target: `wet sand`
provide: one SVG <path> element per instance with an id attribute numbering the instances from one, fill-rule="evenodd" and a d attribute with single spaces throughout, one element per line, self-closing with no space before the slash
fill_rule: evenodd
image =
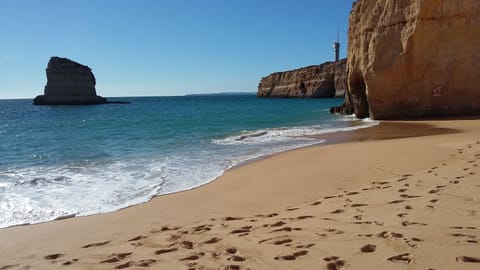
<path id="1" fill-rule="evenodd" d="M 158 197 L 147 203 L 111 213 L 86 217 L 78 217 L 35 225 L 19 226 L 0 230 L 0 269 L 266 269 L 478 269 L 480 265 L 480 119 L 384 122 L 379 126 L 353 132 L 319 136 L 331 143 L 282 153 L 232 169 L 212 183 L 193 190 Z"/>

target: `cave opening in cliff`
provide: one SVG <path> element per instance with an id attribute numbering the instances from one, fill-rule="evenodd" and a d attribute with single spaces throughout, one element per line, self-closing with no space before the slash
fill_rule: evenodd
<path id="1" fill-rule="evenodd" d="M 358 72 L 352 74 L 349 84 L 350 91 L 351 97 L 351 105 L 353 106 L 353 110 L 355 114 L 358 118 L 366 118 L 370 116 L 367 95 L 367 89 L 363 75 Z"/>

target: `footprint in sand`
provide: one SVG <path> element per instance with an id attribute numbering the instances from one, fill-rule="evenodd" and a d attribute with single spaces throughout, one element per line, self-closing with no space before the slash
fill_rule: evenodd
<path id="1" fill-rule="evenodd" d="M 343 234 L 344 232 L 344 231 L 332 228 L 327 228 L 329 229 L 323 229 L 327 232 L 337 234 Z"/>
<path id="2" fill-rule="evenodd" d="M 65 256 L 63 255 L 65 254 L 58 253 L 54 254 L 46 255 L 44 258 L 47 260 L 54 260 L 56 259 Z"/>
<path id="3" fill-rule="evenodd" d="M 155 251 L 156 256 L 157 255 L 161 255 L 162 254 L 174 252 L 178 251 L 178 248 L 170 248 L 166 249 L 160 249 Z"/>
<path id="4" fill-rule="evenodd" d="M 237 249 L 234 247 L 229 247 L 225 249 L 226 252 L 230 254 L 234 254 L 237 253 Z"/>
<path id="5" fill-rule="evenodd" d="M 225 221 L 242 220 L 244 218 L 242 217 L 231 217 L 229 216 L 223 219 Z"/>
<path id="6" fill-rule="evenodd" d="M 450 235 L 453 235 L 451 236 L 458 237 L 462 237 L 467 238 L 474 239 L 477 237 L 474 235 L 469 235 L 461 233 L 454 233 Z"/>
<path id="7" fill-rule="evenodd" d="M 376 245 L 370 244 L 368 244 L 360 248 L 361 252 L 366 253 L 371 253 L 375 251 L 376 249 Z"/>
<path id="8" fill-rule="evenodd" d="M 351 222 L 351 224 L 358 224 L 356 225 L 369 224 L 367 225 L 372 224 L 374 223 L 371 221 L 357 221 L 355 222 Z"/>
<path id="9" fill-rule="evenodd" d="M 13 264 L 15 265 L 10 265 L 0 266 L 0 270 L 6 270 L 20 266 L 20 264 Z"/>
<path id="10" fill-rule="evenodd" d="M 119 269 L 124 269 L 132 266 L 147 267 L 151 266 L 151 264 L 153 264 L 157 261 L 153 259 L 148 259 L 146 260 L 142 260 L 137 262 L 133 261 L 130 261 L 119 265 L 114 268 Z"/>
<path id="11" fill-rule="evenodd" d="M 389 183 L 388 181 L 382 181 L 384 182 L 379 181 L 375 181 L 373 182 L 372 183 L 372 184 L 385 185 Z"/>
<path id="12" fill-rule="evenodd" d="M 421 239 L 416 237 L 412 237 L 411 240 L 412 241 L 418 242 L 422 242 L 425 241 Z"/>
<path id="13" fill-rule="evenodd" d="M 156 261 L 155 259 L 147 259 L 145 260 L 141 260 L 135 263 L 136 266 L 144 267 L 148 267 L 157 262 Z"/>
<path id="14" fill-rule="evenodd" d="M 406 227 L 406 226 L 415 225 L 426 226 L 429 225 L 425 223 L 413 222 L 407 221 L 403 221 L 401 224 Z"/>
<path id="15" fill-rule="evenodd" d="M 277 227 L 285 225 L 286 223 L 282 221 L 278 221 L 278 222 L 271 224 L 264 224 L 263 227 Z"/>
<path id="16" fill-rule="evenodd" d="M 133 261 L 132 261 L 130 261 L 119 265 L 114 268 L 117 269 L 124 269 L 129 267 L 135 264 L 134 263 Z"/>
<path id="17" fill-rule="evenodd" d="M 235 255 L 232 256 L 226 260 L 232 261 L 239 262 L 247 261 L 246 260 L 246 258 L 241 256 Z"/>
<path id="18" fill-rule="evenodd" d="M 282 255 L 274 257 L 275 260 L 284 260 L 288 261 L 295 260 L 300 257 L 308 254 L 308 251 L 306 250 L 301 250 L 303 251 L 294 252 L 296 253 L 286 255 Z"/>
<path id="19" fill-rule="evenodd" d="M 287 243 L 291 243 L 293 241 L 290 239 L 283 239 L 279 240 L 272 242 L 272 244 L 277 245 L 282 245 Z"/>
<path id="20" fill-rule="evenodd" d="M 292 240 L 288 238 L 289 237 L 285 235 L 285 236 L 274 237 L 261 240 L 258 243 L 260 244 L 265 242 L 276 245 L 280 245 L 287 244 L 292 242 Z"/>
<path id="21" fill-rule="evenodd" d="M 296 231 L 300 231 L 303 229 L 299 228 L 294 228 L 290 227 L 286 226 L 288 227 L 284 227 L 274 230 L 273 229 L 270 233 L 280 232 L 287 231 L 285 232 L 290 232 L 295 230 Z"/>
<path id="22" fill-rule="evenodd" d="M 181 244 L 183 248 L 189 249 L 193 249 L 194 244 L 192 243 L 194 242 L 188 241 L 183 241 Z"/>
<path id="23" fill-rule="evenodd" d="M 460 256 L 456 258 L 456 261 L 460 262 L 461 260 L 461 262 L 474 263 L 480 263 L 480 258 L 467 256 Z"/>
<path id="24" fill-rule="evenodd" d="M 201 258 L 201 257 L 205 255 L 205 253 L 203 252 L 197 252 L 199 253 L 194 253 L 188 256 L 181 259 L 179 260 L 182 261 L 188 261 L 197 260 Z"/>
<path id="25" fill-rule="evenodd" d="M 273 217 L 278 216 L 278 213 L 272 213 L 270 214 L 263 214 L 255 215 L 255 217 L 265 218 L 269 218 Z"/>
<path id="26" fill-rule="evenodd" d="M 307 219 L 314 218 L 314 216 L 309 215 L 305 215 L 303 216 L 299 216 L 295 218 L 290 219 L 292 220 L 302 220 Z"/>
<path id="27" fill-rule="evenodd" d="M 388 204 L 396 204 L 401 203 L 406 201 L 404 200 L 394 200 L 387 203 Z"/>
<path id="28" fill-rule="evenodd" d="M 243 236 L 247 235 L 251 232 L 252 226 L 246 226 L 242 227 L 240 229 L 236 229 L 231 231 L 230 234 L 237 234 L 239 236 Z"/>
<path id="29" fill-rule="evenodd" d="M 222 240 L 223 239 L 216 237 L 214 237 L 204 242 L 206 244 L 213 244 L 218 242 Z"/>
<path id="30" fill-rule="evenodd" d="M 127 252 L 125 253 L 117 253 L 111 254 L 110 258 L 100 261 L 100 263 L 113 263 L 118 262 L 128 257 L 133 253 L 131 252 Z"/>
<path id="31" fill-rule="evenodd" d="M 410 254 L 408 253 L 405 253 L 401 254 L 387 258 L 387 260 L 393 262 L 397 262 L 410 263 L 412 259 Z"/>
<path id="32" fill-rule="evenodd" d="M 197 234 L 204 233 L 208 231 L 212 231 L 211 230 L 212 225 L 206 224 L 204 225 L 202 225 L 192 228 L 192 234 Z"/>
<path id="33" fill-rule="evenodd" d="M 89 244 L 82 246 L 82 248 L 86 248 L 95 247 L 107 245 L 107 244 L 111 242 L 109 241 L 105 241 L 103 242 L 98 242 Z"/>
<path id="34" fill-rule="evenodd" d="M 301 244 L 294 247 L 300 249 L 310 248 L 316 245 L 313 243 L 309 243 L 311 244 Z"/>
<path id="35" fill-rule="evenodd" d="M 355 203 L 357 204 L 352 204 L 349 206 L 354 207 L 363 207 L 368 206 L 368 204 L 360 203 Z"/>
<path id="36" fill-rule="evenodd" d="M 345 266 L 346 262 L 339 257 L 337 256 L 333 256 L 329 257 L 323 258 L 324 261 L 328 262 L 326 266 L 328 270 L 337 270 Z"/>
<path id="37" fill-rule="evenodd" d="M 63 262 L 62 265 L 66 265 L 65 266 L 73 264 L 74 262 L 78 262 L 80 260 L 78 259 L 73 259 L 70 261 L 71 260 Z M 0 270 L 4 270 L 4 269 L 0 267 Z"/>
<path id="38" fill-rule="evenodd" d="M 147 238 L 146 236 L 140 235 L 138 236 L 137 236 L 128 240 L 130 242 L 136 241 Z"/>
<path id="39" fill-rule="evenodd" d="M 376 236 L 380 238 L 390 239 L 393 238 L 402 238 L 403 236 L 403 234 L 394 232 L 384 231 L 382 232 L 377 234 Z"/>

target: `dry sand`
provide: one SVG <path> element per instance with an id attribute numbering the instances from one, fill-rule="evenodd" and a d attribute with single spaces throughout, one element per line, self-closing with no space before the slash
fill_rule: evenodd
<path id="1" fill-rule="evenodd" d="M 346 134 L 328 135 L 330 140 L 344 143 L 311 147 L 283 153 L 230 170 L 215 182 L 193 190 L 155 198 L 151 202 L 112 213 L 64 220 L 35 225 L 13 227 L 0 230 L 0 269 L 266 269 L 480 269 L 480 120 L 467 119 L 420 122 L 386 122 L 377 127 Z"/>

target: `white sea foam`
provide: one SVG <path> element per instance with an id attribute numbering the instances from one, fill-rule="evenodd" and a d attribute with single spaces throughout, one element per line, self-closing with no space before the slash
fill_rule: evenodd
<path id="1" fill-rule="evenodd" d="M 2 174 L 3 178 L 8 180 L 8 184 L 0 179 L 0 190 L 3 189 L 3 196 L 0 202 L 0 227 L 29 223 L 36 223 L 52 220 L 58 217 L 72 214 L 81 215 L 87 215 L 112 211 L 147 201 L 154 196 L 160 194 L 166 194 L 188 189 L 204 184 L 218 177 L 223 171 L 222 166 L 209 164 L 199 165 L 184 157 L 172 157 L 161 160 L 118 161 L 107 164 L 74 164 L 58 167 L 43 167 L 31 168 Z M 42 175 L 41 179 L 36 175 Z"/>
<path id="2" fill-rule="evenodd" d="M 214 139 L 213 143 L 220 145 L 239 145 L 243 144 L 247 145 L 264 144 L 264 143 L 298 141 L 315 140 L 310 138 L 306 138 L 305 136 L 310 136 L 330 133 L 351 131 L 371 127 L 379 124 L 379 122 L 371 119 L 363 119 L 361 124 L 344 127 L 340 127 L 324 126 L 320 125 L 316 126 L 275 128 L 269 129 L 248 131 L 244 131 L 238 134 L 219 139 Z M 352 121 L 350 120 L 339 120 L 342 121 Z"/>

